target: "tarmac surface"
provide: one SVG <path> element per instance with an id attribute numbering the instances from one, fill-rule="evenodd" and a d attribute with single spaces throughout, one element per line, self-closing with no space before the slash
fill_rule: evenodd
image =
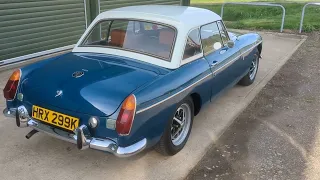
<path id="1" fill-rule="evenodd" d="M 214 102 L 203 107 L 199 115 L 195 117 L 192 131 L 188 141 L 184 149 L 179 153 L 172 157 L 165 157 L 152 150 L 146 151 L 133 157 L 122 159 L 117 158 L 109 154 L 92 150 L 79 151 L 75 145 L 56 139 L 40 133 L 34 135 L 31 139 L 27 140 L 24 136 L 32 129 L 26 128 L 23 129 L 16 127 L 14 120 L 0 115 L 0 179 L 11 180 L 45 180 L 56 179 L 63 180 L 84 179 L 88 180 L 93 179 L 137 179 L 141 180 L 146 179 L 150 180 L 155 179 L 182 179 L 186 177 L 192 168 L 197 164 L 213 143 L 216 143 L 221 134 L 232 124 L 234 120 L 247 106 L 280 68 L 304 41 L 304 36 L 262 32 L 261 34 L 264 40 L 262 57 L 264 58 L 260 61 L 260 68 L 255 83 L 248 87 L 237 86 L 231 89 Z M 5 102 L 2 95 L 2 89 L 13 70 L 0 72 L 0 109 L 5 109 Z M 249 155 L 245 151 L 242 156 Z M 294 129 L 300 129 L 296 125 Z M 286 153 L 281 151 L 282 156 Z M 240 153 L 241 150 L 234 149 Z M 264 137 L 266 140 L 270 137 Z"/>
<path id="2" fill-rule="evenodd" d="M 308 39 L 263 89 L 246 109 L 214 144 L 186 179 L 204 179 L 247 180 L 270 179 L 285 180 L 303 180 L 305 179 L 316 180 L 320 179 L 320 81 L 320 34 L 312 34 Z"/>

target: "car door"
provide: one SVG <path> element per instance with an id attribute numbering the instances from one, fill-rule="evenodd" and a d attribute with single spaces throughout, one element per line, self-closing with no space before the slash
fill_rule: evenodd
<path id="1" fill-rule="evenodd" d="M 214 77 L 211 82 L 212 86 L 212 97 L 214 97 L 220 93 L 224 89 L 231 85 L 235 82 L 236 78 L 235 70 L 233 66 L 235 62 L 241 59 L 241 56 L 239 51 L 236 47 L 230 48 L 227 46 L 228 40 L 229 42 L 229 37 L 224 28 L 222 28 L 223 24 L 219 21 L 202 26 L 201 29 L 201 40 L 205 58 L 208 62 Z"/>

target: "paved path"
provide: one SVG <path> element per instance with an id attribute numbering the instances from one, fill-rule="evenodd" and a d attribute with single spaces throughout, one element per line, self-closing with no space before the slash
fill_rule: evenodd
<path id="1" fill-rule="evenodd" d="M 91 150 L 80 151 L 73 145 L 50 137 L 39 133 L 34 136 L 29 140 L 25 139 L 25 135 L 29 132 L 29 128 L 21 129 L 17 128 L 13 120 L 0 116 L 0 179 L 26 179 L 38 180 L 57 179 L 61 180 L 65 179 L 69 180 L 78 179 L 137 179 L 141 180 L 146 179 L 183 179 L 197 163 L 205 153 L 212 143 L 216 142 L 219 137 L 223 132 L 252 100 L 255 96 L 275 73 L 286 61 L 291 55 L 300 45 L 303 40 L 300 36 L 272 34 L 270 33 L 261 33 L 264 39 L 263 58 L 260 63 L 260 69 L 255 83 L 249 87 L 243 87 L 237 86 L 226 93 L 214 103 L 209 104 L 203 108 L 201 112 L 195 119 L 191 135 L 188 142 L 185 147 L 180 153 L 173 157 L 164 157 L 152 150 L 127 159 L 119 159 L 108 154 Z M 0 87 L 3 88 L 9 75 L 12 72 L 0 72 Z M 0 101 L 0 108 L 3 109 L 5 105 L 1 94 Z"/>
<path id="2" fill-rule="evenodd" d="M 320 179 L 320 81 L 319 77 L 320 73 L 320 34 L 310 36 L 306 42 L 299 49 L 278 73 L 274 77 L 241 115 L 235 121 L 207 153 L 198 165 L 189 175 L 187 179 L 200 179 L 251 180 L 263 179 L 292 180 L 303 180 L 305 179 L 316 180 Z"/>

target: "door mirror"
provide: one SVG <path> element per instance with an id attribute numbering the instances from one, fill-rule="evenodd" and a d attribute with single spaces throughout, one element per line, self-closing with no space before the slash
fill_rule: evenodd
<path id="1" fill-rule="evenodd" d="M 227 46 L 230 48 L 233 48 L 235 44 L 234 41 L 230 40 L 227 42 Z"/>

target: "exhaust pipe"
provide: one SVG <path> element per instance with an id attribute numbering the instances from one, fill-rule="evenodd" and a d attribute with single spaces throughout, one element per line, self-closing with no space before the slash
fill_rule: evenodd
<path id="1" fill-rule="evenodd" d="M 38 132 L 40 132 L 34 129 L 30 131 L 25 137 L 28 139 L 30 139 L 32 136 Z"/>

